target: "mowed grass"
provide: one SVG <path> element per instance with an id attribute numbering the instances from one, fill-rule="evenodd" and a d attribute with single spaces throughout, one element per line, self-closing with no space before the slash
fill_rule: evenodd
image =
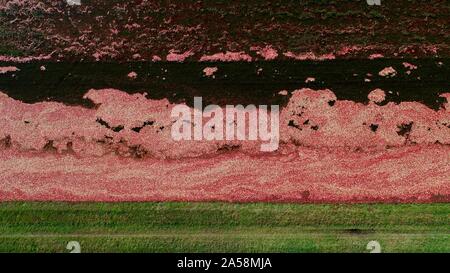
<path id="1" fill-rule="evenodd" d="M 375 240 L 381 244 L 382 252 L 450 252 L 450 204 L 359 204 L 349 205 L 313 204 L 272 204 L 266 203 L 244 204 L 213 203 L 101 203 L 7 202 L 0 204 L 0 252 L 70 252 L 66 248 L 68 241 L 79 241 L 82 252 L 370 252 L 366 248 L 368 241 Z"/>

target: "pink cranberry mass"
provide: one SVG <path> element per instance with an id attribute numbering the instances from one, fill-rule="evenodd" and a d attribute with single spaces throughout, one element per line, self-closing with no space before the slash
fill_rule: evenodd
<path id="1" fill-rule="evenodd" d="M 13 66 L 7 66 L 5 67 L 0 67 L 0 74 L 5 74 L 11 72 L 15 72 L 20 71 L 17 67 Z"/>
<path id="2" fill-rule="evenodd" d="M 447 103 L 439 110 L 435 111 L 417 102 L 387 103 L 383 105 L 359 103 L 337 99 L 331 90 L 300 89 L 293 92 L 288 103 L 280 112 L 280 149 L 271 153 L 260 152 L 257 141 L 174 141 L 170 134 L 173 121 L 169 112 L 175 105 L 165 100 L 149 100 L 142 94 L 128 94 L 115 89 L 92 90 L 85 93 L 85 98 L 96 104 L 96 108 L 90 109 L 53 102 L 27 104 L 0 94 L 1 135 L 0 164 L 1 173 L 0 200 L 96 200 L 100 201 L 147 200 L 159 201 L 170 200 L 281 201 L 310 202 L 410 202 L 431 202 L 439 196 L 449 200 L 450 192 L 450 150 L 446 145 L 450 144 L 450 110 Z M 375 89 L 368 97 L 372 102 L 380 101 L 384 92 Z M 234 151 L 223 153 L 225 147 L 235 147 Z M 7 182 L 14 178 L 15 183 Z"/>
<path id="3" fill-rule="evenodd" d="M 379 89 L 375 89 L 369 93 L 368 97 L 371 102 L 380 103 L 384 101 L 386 97 L 385 92 L 383 90 Z"/>

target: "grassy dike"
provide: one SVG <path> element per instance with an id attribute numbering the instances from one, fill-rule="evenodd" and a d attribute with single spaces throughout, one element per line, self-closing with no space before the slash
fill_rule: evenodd
<path id="1" fill-rule="evenodd" d="M 0 202 L 0 252 L 70 252 L 66 248 L 68 241 L 79 241 L 82 252 L 370 252 L 366 248 L 368 241 L 375 240 L 381 244 L 382 252 L 450 252 L 450 204 L 356 204 L 352 205 L 312 204 L 270 204 L 266 203 L 246 204 L 212 203 L 75 203 L 50 202 Z"/>

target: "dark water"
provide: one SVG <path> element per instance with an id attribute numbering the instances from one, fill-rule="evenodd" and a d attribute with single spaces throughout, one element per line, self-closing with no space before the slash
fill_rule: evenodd
<path id="1" fill-rule="evenodd" d="M 329 88 L 341 99 L 366 102 L 368 93 L 375 88 L 380 88 L 386 91 L 392 91 L 392 94 L 387 93 L 387 100 L 396 102 L 405 101 L 419 101 L 437 110 L 445 100 L 439 97 L 440 93 L 450 92 L 450 59 L 417 59 L 409 60 L 387 59 L 378 59 L 374 60 L 337 60 L 317 62 L 310 61 L 294 62 L 211 63 L 154 63 L 150 62 L 140 63 L 47 63 L 43 62 L 20 64 L 0 63 L 0 66 L 14 65 L 22 71 L 0 75 L 0 90 L 11 97 L 30 103 L 44 101 L 57 101 L 72 105 L 92 106 L 81 97 L 91 88 L 114 88 L 129 92 L 147 92 L 149 98 L 158 99 L 167 98 L 172 102 L 185 102 L 192 106 L 194 96 L 202 96 L 205 104 L 277 104 L 284 105 L 290 97 L 277 95 L 279 91 L 284 89 L 290 91 L 304 87 L 319 89 Z M 397 71 L 397 77 L 387 78 L 378 76 L 378 72 L 388 66 L 393 66 Z M 203 69 L 208 66 L 218 68 L 214 79 L 204 76 Z M 406 70 L 401 63 L 406 61 L 419 67 L 408 76 Z M 126 75 L 133 70 L 139 75 L 137 79 L 131 80 Z M 315 77 L 316 82 L 305 84 L 306 77 Z M 40 65 L 46 66 L 46 71 L 40 71 Z M 372 82 L 366 83 L 363 78 L 370 78 Z M 371 73 L 373 77 L 367 77 L 366 73 Z M 441 61 L 445 65 L 437 65 Z M 257 71 L 262 68 L 259 76 Z"/>

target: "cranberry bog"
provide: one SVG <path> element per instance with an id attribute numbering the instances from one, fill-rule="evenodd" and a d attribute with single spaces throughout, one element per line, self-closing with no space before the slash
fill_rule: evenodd
<path id="1" fill-rule="evenodd" d="M 68 241 L 77 241 L 85 252 L 368 252 L 368 242 L 375 241 L 386 252 L 450 252 L 450 102 L 449 1 L 389 3 L 371 7 L 362 1 L 279 1 L 275 4 L 262 1 L 224 1 L 157 3 L 145 1 L 81 1 L 81 5 L 67 5 L 66 1 L 0 1 L 0 206 L 0 252 L 65 252 Z M 239 121 L 223 119 L 229 106 L 243 106 L 243 138 L 226 138 L 229 124 L 238 126 Z M 269 138 L 261 138 L 262 116 L 270 126 Z M 252 114 L 258 119 L 256 139 L 250 138 Z M 188 132 L 179 140 L 174 134 L 176 125 Z M 182 107 L 189 114 L 173 116 L 174 110 Z M 269 142 L 276 145 L 269 151 L 261 149 Z M 200 97 L 202 105 L 194 103 Z"/>
<path id="2" fill-rule="evenodd" d="M 383 252 L 449 252 L 449 186 L 448 115 L 444 90 L 448 90 L 447 59 L 407 60 L 418 67 L 409 74 L 404 60 L 388 59 L 289 63 L 278 62 L 198 64 L 142 63 L 54 63 L 50 62 L 4 63 L 4 74 L 0 76 L 2 125 L 0 208 L 1 229 L 0 252 L 67 252 L 67 242 L 77 241 L 84 252 L 370 252 L 366 245 L 373 240 L 379 243 Z M 170 126 L 165 117 L 168 106 L 183 103 L 191 105 L 193 96 L 202 96 L 206 104 L 281 104 L 280 125 L 280 150 L 268 154 L 245 142 L 172 142 L 165 128 Z M 391 67 L 398 73 L 394 78 L 377 75 L 385 67 Z M 217 67 L 213 78 L 204 74 L 204 67 Z M 334 119 L 340 121 L 337 127 L 327 128 Z M 138 76 L 128 77 L 133 70 Z"/>
<path id="3" fill-rule="evenodd" d="M 450 194 L 449 173 L 450 116 L 448 107 L 450 74 L 448 59 L 384 60 L 340 60 L 300 62 L 205 63 L 93 63 L 35 62 L 23 64 L 4 64 L 5 73 L 0 76 L 2 127 L 0 201 L 180 201 L 277 202 L 316 203 L 330 202 L 347 203 L 423 203 L 448 202 Z M 276 151 L 260 152 L 262 140 L 175 140 L 172 135 L 174 123 L 172 111 L 178 104 L 194 110 L 194 97 L 203 99 L 203 108 L 212 103 L 222 110 L 226 105 L 279 105 L 279 142 Z M 204 67 L 216 67 L 213 77 L 204 73 Z M 386 68 L 396 73 L 392 76 L 382 75 Z M 193 125 L 201 127 L 208 119 L 203 119 Z"/>

